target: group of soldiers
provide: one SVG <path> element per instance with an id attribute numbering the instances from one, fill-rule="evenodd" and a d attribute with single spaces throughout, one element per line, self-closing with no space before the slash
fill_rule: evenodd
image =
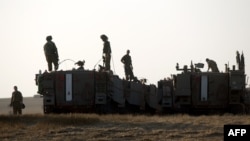
<path id="1" fill-rule="evenodd" d="M 236 61 L 238 69 L 238 70 L 243 71 L 245 70 L 244 56 L 243 51 L 241 55 L 240 55 L 239 51 L 236 51 Z M 219 70 L 215 61 L 212 60 L 207 58 L 206 61 L 208 65 L 208 70 L 206 71 L 209 71 L 211 69 L 212 72 L 219 72 Z"/>
<path id="2" fill-rule="evenodd" d="M 110 69 L 111 52 L 111 49 L 110 44 L 108 40 L 108 38 L 105 34 L 101 35 L 101 39 L 102 39 L 104 43 L 103 48 L 103 58 L 104 66 L 105 70 L 109 71 Z M 135 78 L 133 72 L 132 60 L 130 55 L 128 54 L 130 54 L 130 50 L 127 50 L 127 54 L 125 55 L 121 58 L 121 62 L 124 64 L 125 74 L 126 80 L 135 80 Z"/>
<path id="3" fill-rule="evenodd" d="M 45 55 L 48 65 L 48 71 L 52 71 L 52 63 L 54 64 L 54 68 L 55 72 L 58 69 L 59 65 L 59 58 L 57 48 L 55 44 L 52 40 L 52 36 L 47 36 L 46 38 L 47 42 L 44 46 L 44 51 Z M 10 105 L 11 106 L 13 107 L 13 114 L 15 115 L 19 114 L 21 115 L 22 113 L 22 109 L 26 108 L 23 102 L 23 98 L 22 93 L 18 90 L 17 86 L 14 86 L 14 91 L 12 94 Z M 111 71 L 110 66 L 111 54 L 111 50 L 110 43 L 107 36 L 103 34 L 100 37 L 104 43 L 103 46 L 103 55 L 102 57 L 104 66 L 103 67 L 105 71 Z M 121 61 L 124 65 L 125 74 L 126 80 L 132 80 L 136 81 L 138 79 L 134 76 L 133 71 L 132 60 L 130 54 L 130 50 L 127 50 L 127 52 L 121 59 Z M 241 56 L 237 50 L 236 55 L 236 60 L 238 67 L 239 70 L 244 70 L 244 57 L 243 52 Z M 219 72 L 216 62 L 212 60 L 207 58 L 206 61 L 208 65 L 208 71 L 211 69 L 212 72 Z M 85 61 L 83 60 L 84 61 L 79 61 L 75 63 L 79 66 L 78 70 L 84 70 L 84 65 Z"/>
<path id="4" fill-rule="evenodd" d="M 238 70 L 244 71 L 245 67 L 244 55 L 242 51 L 242 54 L 240 55 L 239 51 L 236 51 L 236 61 L 238 68 Z"/>
<path id="5" fill-rule="evenodd" d="M 46 39 L 47 41 L 44 46 L 44 51 L 48 66 L 48 71 L 52 71 L 52 63 L 54 66 L 54 70 L 56 71 L 59 67 L 59 57 L 56 45 L 55 44 L 52 40 L 52 36 L 47 36 Z M 102 55 L 103 63 L 103 67 L 105 71 L 110 71 L 111 69 L 110 65 L 111 57 L 111 48 L 110 43 L 107 36 L 103 34 L 100 37 L 104 43 L 103 46 L 103 57 Z M 126 80 L 135 80 L 136 78 L 133 73 L 133 69 L 131 57 L 129 54 L 130 54 L 130 50 L 127 50 L 127 54 L 125 55 L 121 58 L 121 62 L 124 64 L 125 74 Z M 77 64 L 79 66 L 78 70 L 84 70 L 84 65 L 85 61 L 83 60 L 84 61 L 79 61 L 74 64 Z"/>
<path id="6" fill-rule="evenodd" d="M 55 72 L 58 68 L 59 66 L 58 60 L 59 62 L 59 58 L 57 48 L 55 44 L 52 40 L 52 36 L 47 36 L 46 38 L 47 42 L 44 46 L 44 50 L 46 59 L 48 64 L 48 71 L 52 71 L 52 63 L 54 64 L 54 68 Z M 104 43 L 103 46 L 103 54 L 102 58 L 103 60 L 103 65 L 102 69 L 106 71 L 110 71 L 111 52 L 111 48 L 110 43 L 107 36 L 103 34 L 100 37 Z M 124 65 L 125 74 L 126 80 L 134 80 L 138 79 L 134 76 L 133 71 L 133 69 L 132 62 L 130 54 L 130 50 L 127 50 L 127 54 L 124 55 L 121 59 L 121 61 Z M 208 65 L 208 71 L 211 69 L 212 72 L 219 72 L 216 62 L 210 59 L 206 58 L 206 61 Z M 243 52 L 241 56 L 240 55 L 238 51 L 236 52 L 237 56 L 236 57 L 237 63 L 239 70 L 242 70 L 244 67 L 244 57 Z M 83 64 L 84 66 L 85 61 L 83 60 L 84 61 L 79 61 L 76 63 L 79 67 L 78 70 L 84 70 Z"/>

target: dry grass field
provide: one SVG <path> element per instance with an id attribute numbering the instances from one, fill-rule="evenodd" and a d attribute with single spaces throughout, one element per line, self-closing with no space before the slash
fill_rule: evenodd
<path id="1" fill-rule="evenodd" d="M 17 140 L 34 141 L 48 141 L 46 140 L 55 141 L 108 141 L 112 140 L 117 141 L 126 141 L 130 140 L 137 141 L 158 141 L 185 140 L 189 141 L 200 140 L 213 140 L 218 141 L 223 140 L 223 128 L 224 124 L 250 124 L 249 116 L 235 116 L 231 115 L 217 116 L 200 116 L 178 115 L 161 116 L 131 115 L 107 115 L 85 114 L 74 114 L 52 115 L 32 114 L 22 115 L 23 116 L 1 115 L 0 118 L 0 126 L 1 124 L 0 133 L 0 141 L 13 141 Z"/>
<path id="2" fill-rule="evenodd" d="M 209 140 L 219 141 L 223 140 L 223 126 L 226 124 L 250 124 L 250 115 L 236 115 L 226 114 L 221 116 L 217 115 L 203 116 L 205 115 L 196 116 L 184 115 L 180 114 L 176 115 L 166 115 L 162 116 L 156 115 L 152 116 L 142 115 L 122 115 L 114 114 L 116 115 L 78 114 L 59 114 L 43 115 L 41 109 L 37 112 L 25 112 L 29 108 L 27 107 L 22 116 L 14 116 L 10 114 L 2 113 L 0 115 L 0 141 L 18 141 L 22 140 L 29 141 L 100 141 L 151 141 L 172 141 L 178 140 L 182 141 Z"/>

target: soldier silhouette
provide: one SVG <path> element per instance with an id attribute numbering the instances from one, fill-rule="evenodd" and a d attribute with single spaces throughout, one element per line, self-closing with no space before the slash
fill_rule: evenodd
<path id="1" fill-rule="evenodd" d="M 207 58 L 206 61 L 208 65 L 208 70 L 207 70 L 208 72 L 211 67 L 212 72 L 219 72 L 216 62 Z"/>
<path id="2" fill-rule="evenodd" d="M 14 92 L 12 94 L 10 106 L 14 107 L 13 108 L 13 114 L 15 115 L 20 114 L 20 115 L 22 114 L 23 98 L 22 93 L 19 91 L 18 90 L 17 86 L 14 86 Z"/>
<path id="3" fill-rule="evenodd" d="M 103 49 L 103 59 L 105 70 L 110 70 L 110 64 L 111 56 L 111 52 L 110 41 L 109 43 L 108 38 L 107 36 L 103 34 L 103 35 L 100 36 L 100 37 L 103 41 L 104 42 Z"/>
<path id="4" fill-rule="evenodd" d="M 134 79 L 133 69 L 131 57 L 129 54 L 130 54 L 130 50 L 127 50 L 127 54 L 122 57 L 121 60 L 121 61 L 124 65 L 125 72 L 126 80 L 130 80 Z"/>
<path id="5" fill-rule="evenodd" d="M 79 66 L 77 69 L 78 70 L 84 70 L 84 67 L 83 67 L 85 63 L 85 60 L 81 61 L 79 61 L 75 63 L 75 64 Z"/>
<path id="6" fill-rule="evenodd" d="M 239 70 L 245 71 L 245 60 L 244 62 L 245 58 L 243 53 L 242 51 L 240 62 L 240 66 Z"/>
<path id="7" fill-rule="evenodd" d="M 59 65 L 58 63 L 59 59 L 57 48 L 54 42 L 52 42 L 52 36 L 47 36 L 46 38 L 47 42 L 44 46 L 44 51 L 45 55 L 48 65 L 48 71 L 52 71 L 52 62 L 54 65 L 55 72 L 58 69 Z"/>
<path id="8" fill-rule="evenodd" d="M 239 70 L 240 70 L 240 66 L 241 62 L 240 59 L 240 55 L 239 51 L 236 51 L 236 62 Z"/>

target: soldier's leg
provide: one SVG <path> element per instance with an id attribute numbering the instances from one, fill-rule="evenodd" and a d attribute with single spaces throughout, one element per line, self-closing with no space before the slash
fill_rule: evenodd
<path id="1" fill-rule="evenodd" d="M 55 66 L 55 70 L 58 70 L 59 66 L 57 61 L 54 65 Z"/>
<path id="2" fill-rule="evenodd" d="M 55 71 L 58 70 L 58 59 L 55 57 L 54 56 L 52 61 L 54 65 L 54 69 Z"/>
<path id="3" fill-rule="evenodd" d="M 18 114 L 21 115 L 22 115 L 22 109 L 20 107 L 18 110 Z"/>
<path id="4" fill-rule="evenodd" d="M 48 61 L 48 71 L 52 71 L 52 63 L 49 63 Z"/>
<path id="5" fill-rule="evenodd" d="M 128 68 L 129 67 L 125 66 L 125 72 L 126 80 L 129 80 L 129 73 Z"/>
<path id="6" fill-rule="evenodd" d="M 106 70 L 110 70 L 110 65 L 108 61 L 106 61 L 105 64 L 105 68 Z"/>
<path id="7" fill-rule="evenodd" d="M 126 77 L 126 80 L 129 80 L 129 77 L 127 73 L 125 77 Z"/>
<path id="8" fill-rule="evenodd" d="M 110 64 L 111 56 L 109 55 L 107 55 L 105 59 L 106 63 L 105 61 L 106 70 L 110 70 Z"/>
<path id="9" fill-rule="evenodd" d="M 14 105 L 13 107 L 13 114 L 16 115 L 17 115 L 17 109 Z"/>
<path id="10" fill-rule="evenodd" d="M 134 79 L 134 76 L 133 72 L 131 68 L 129 68 L 129 73 L 130 79 Z"/>
<path id="11" fill-rule="evenodd" d="M 52 71 L 52 57 L 50 56 L 46 56 L 46 58 L 48 66 L 48 71 Z"/>

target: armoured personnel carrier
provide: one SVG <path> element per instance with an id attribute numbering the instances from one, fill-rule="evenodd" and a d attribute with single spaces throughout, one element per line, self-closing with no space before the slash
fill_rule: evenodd
<path id="1" fill-rule="evenodd" d="M 195 64 L 195 67 L 191 61 L 190 69 L 186 64 L 183 68 L 179 68 L 179 64 L 177 62 L 176 69 L 183 72 L 176 75 L 173 75 L 171 79 L 167 80 L 162 80 L 158 82 L 159 96 L 160 104 L 163 109 L 163 112 L 175 112 L 200 113 L 223 113 L 227 112 L 234 113 L 249 113 L 250 102 L 249 98 L 250 94 L 246 92 L 246 77 L 244 67 L 236 70 L 234 65 L 232 70 L 229 69 L 226 64 L 225 72 L 201 72 L 200 69 L 205 65 L 201 64 Z"/>
<path id="2" fill-rule="evenodd" d="M 228 72 L 205 72 L 197 71 L 200 69 L 193 67 L 191 63 L 191 66 L 189 70 L 187 66 L 184 66 L 181 70 L 177 63 L 177 70 L 182 71 L 182 73 L 173 76 L 171 80 L 162 80 L 158 82 L 158 87 L 160 92 L 162 92 L 161 105 L 165 108 L 167 112 L 171 111 L 177 112 L 200 113 L 198 112 L 207 113 L 221 113 L 225 112 L 238 113 L 244 113 L 246 110 L 246 106 L 247 102 L 245 99 L 246 94 L 245 83 L 245 76 L 244 71 L 234 69 L 230 71 L 227 67 Z"/>
<path id="3" fill-rule="evenodd" d="M 135 113 L 148 112 L 154 112 L 158 108 L 156 92 L 156 87 L 153 85 L 147 85 L 140 81 L 129 81 L 121 79 L 117 76 L 108 71 L 103 71 L 75 70 L 71 70 L 69 71 L 64 71 L 48 72 L 36 74 L 36 80 L 38 87 L 38 93 L 43 96 L 43 100 L 44 113 L 78 112 L 87 113 L 87 112 L 106 113 L 112 113 L 116 112 L 121 113 L 131 112 Z"/>
<path id="4" fill-rule="evenodd" d="M 238 69 L 234 65 L 231 70 L 227 64 L 224 72 L 202 72 L 201 69 L 205 64 L 200 63 L 193 65 L 192 61 L 190 67 L 186 65 L 181 68 L 177 62 L 176 69 L 182 73 L 179 73 L 170 77 L 170 78 L 158 81 L 157 87 L 152 84 L 146 84 L 144 80 L 137 81 L 139 80 L 130 81 L 119 78 L 119 76 L 113 74 L 112 71 L 104 71 L 100 65 L 99 71 L 93 70 L 75 70 L 57 71 L 48 73 L 47 72 L 36 74 L 36 83 L 38 87 L 38 93 L 43 96 L 43 103 L 44 113 L 80 112 L 83 113 L 93 112 L 98 113 L 150 113 L 152 114 L 156 112 L 163 113 L 177 113 L 177 112 L 210 114 L 208 113 L 223 113 L 228 112 L 237 114 L 240 113 L 249 113 L 250 107 L 250 90 L 246 88 L 246 78 L 243 58 L 243 63 L 238 62 Z"/>

